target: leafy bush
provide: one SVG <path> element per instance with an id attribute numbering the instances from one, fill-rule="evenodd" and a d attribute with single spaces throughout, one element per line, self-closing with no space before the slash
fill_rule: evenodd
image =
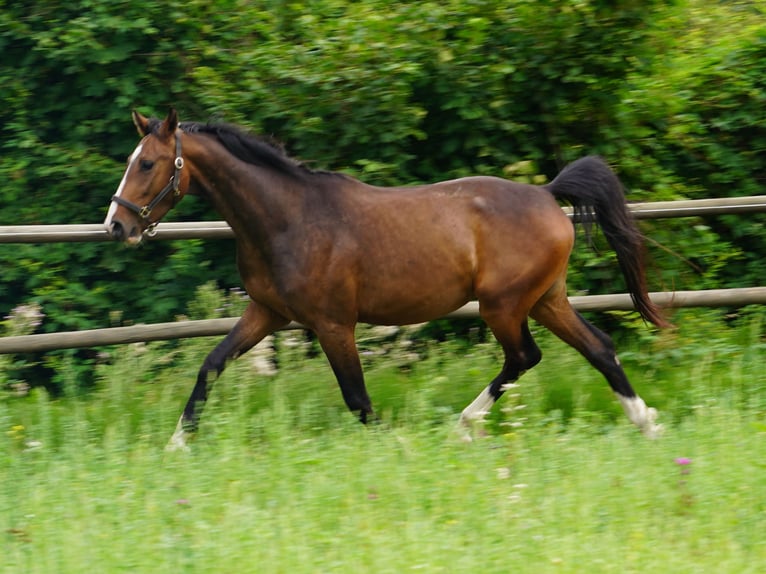
<path id="1" fill-rule="evenodd" d="M 5 225 L 100 222 L 136 138 L 128 116 L 131 106 L 158 115 L 174 104 L 184 119 L 225 119 L 284 140 L 290 153 L 328 169 L 342 170 L 377 184 L 417 183 L 471 174 L 511 175 L 519 165 L 538 168 L 524 178 L 551 179 L 565 163 L 587 153 L 605 154 L 627 185 L 632 200 L 762 194 L 766 147 L 763 110 L 766 18 L 762 1 L 714 4 L 695 0 L 655 2 L 449 0 L 442 2 L 312 0 L 302 3 L 185 0 L 121 3 L 44 1 L 10 4 L 0 11 L 0 113 L 4 131 L 0 147 L 0 223 Z M 0 314 L 31 300 L 43 307 L 45 332 L 170 319 L 184 312 L 198 285 L 214 280 L 224 288 L 238 285 L 231 241 L 152 242 L 137 251 L 104 244 L 26 245 L 1 248 Z M 641 224 L 659 248 L 651 247 L 655 288 L 693 288 L 756 285 L 765 277 L 763 215 Z M 572 267 L 572 288 L 580 292 L 615 292 L 624 288 L 609 250 L 593 253 L 577 248 Z M 186 199 L 172 216 L 190 219 L 216 219 L 204 203 Z"/>

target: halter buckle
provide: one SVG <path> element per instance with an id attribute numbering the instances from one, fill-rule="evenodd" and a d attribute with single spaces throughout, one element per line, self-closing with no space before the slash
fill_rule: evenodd
<path id="1" fill-rule="evenodd" d="M 140 217 L 143 219 L 147 219 L 151 213 L 151 209 L 148 205 L 143 207 L 138 211 L 139 218 Z"/>
<path id="2" fill-rule="evenodd" d="M 177 170 L 181 170 L 184 166 L 184 161 L 182 157 L 178 156 L 179 157 L 176 157 L 174 165 Z"/>

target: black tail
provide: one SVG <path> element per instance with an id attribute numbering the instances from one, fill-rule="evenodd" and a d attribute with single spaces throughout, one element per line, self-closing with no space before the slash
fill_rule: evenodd
<path id="1" fill-rule="evenodd" d="M 603 231 L 610 245 L 615 251 L 630 294 L 639 313 L 648 321 L 660 327 L 670 326 L 659 308 L 649 299 L 644 270 L 644 249 L 643 238 L 627 208 L 625 200 L 623 186 L 616 175 L 600 157 L 588 156 L 566 166 L 554 180 L 544 187 L 555 197 L 572 205 L 574 212 L 574 221 L 583 223 L 587 226 L 595 220 Z"/>

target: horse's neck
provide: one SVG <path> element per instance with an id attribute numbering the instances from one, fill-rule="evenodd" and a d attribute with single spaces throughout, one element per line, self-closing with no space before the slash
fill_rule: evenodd
<path id="1" fill-rule="evenodd" d="M 262 234 L 269 234 L 283 226 L 301 210 L 300 203 L 301 194 L 297 192 L 294 182 L 286 182 L 285 177 L 268 169 L 244 163 L 236 159 L 217 144 L 194 149 L 189 157 L 197 170 L 197 185 L 201 187 L 202 194 L 208 199 L 214 208 L 230 225 L 239 239 L 243 239 L 255 233 Z M 258 242 L 263 238 L 252 237 Z"/>

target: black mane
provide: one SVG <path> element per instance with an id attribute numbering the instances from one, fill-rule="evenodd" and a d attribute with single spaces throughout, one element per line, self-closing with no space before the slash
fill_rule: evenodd
<path id="1" fill-rule="evenodd" d="M 299 178 L 308 174 L 317 173 L 307 167 L 302 163 L 289 157 L 281 146 L 272 141 L 260 138 L 246 132 L 239 127 L 223 123 L 208 123 L 182 122 L 179 127 L 182 131 L 190 134 L 197 133 L 212 135 L 231 153 L 240 160 L 251 164 L 273 169 L 286 175 Z"/>
<path id="2" fill-rule="evenodd" d="M 308 175 L 325 174 L 346 177 L 339 173 L 320 170 L 312 170 L 303 163 L 288 156 L 281 145 L 272 140 L 255 136 L 236 126 L 224 123 L 181 122 L 179 126 L 182 131 L 191 134 L 197 133 L 211 135 L 238 159 L 251 164 L 272 169 L 286 175 L 300 179 Z M 150 118 L 148 128 L 151 133 L 157 132 L 162 122 L 160 119 Z"/>

